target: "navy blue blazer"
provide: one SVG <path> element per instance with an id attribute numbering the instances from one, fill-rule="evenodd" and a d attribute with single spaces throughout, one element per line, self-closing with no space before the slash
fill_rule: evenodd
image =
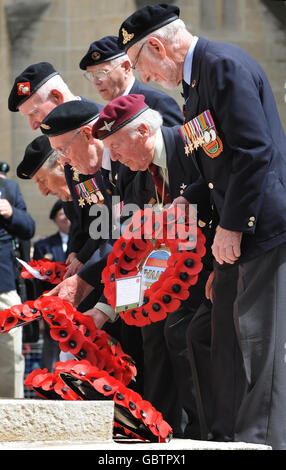
<path id="1" fill-rule="evenodd" d="M 179 106 L 175 100 L 166 93 L 160 90 L 151 87 L 135 79 L 135 81 L 130 91 L 130 94 L 141 94 L 145 96 L 145 101 L 148 106 L 153 109 L 157 110 L 161 115 L 163 119 L 163 125 L 170 127 L 182 124 L 184 119 L 182 112 Z"/>
<path id="2" fill-rule="evenodd" d="M 233 45 L 209 41 L 199 37 L 194 53 L 188 97 L 186 103 L 186 121 L 190 120 L 209 108 L 218 134 L 223 144 L 223 152 L 215 158 L 210 158 L 201 148 L 193 153 L 191 157 L 201 176 L 196 184 L 188 187 L 184 195 L 190 202 L 196 202 L 201 194 L 205 196 L 206 184 L 210 185 L 209 194 L 219 216 L 219 226 L 229 230 L 243 232 L 241 261 L 253 258 L 277 246 L 286 240 L 286 138 L 281 124 L 272 90 L 263 69 L 250 55 L 238 47 Z"/>
<path id="3" fill-rule="evenodd" d="M 0 292 L 7 292 L 16 289 L 15 278 L 15 257 L 13 245 L 13 238 L 18 237 L 23 240 L 28 240 L 32 238 L 35 232 L 35 222 L 27 211 L 25 203 L 18 183 L 12 180 L 0 178 L 0 184 L 1 198 L 9 201 L 13 208 L 13 214 L 9 219 L 5 219 L 2 215 L 0 218 Z"/>

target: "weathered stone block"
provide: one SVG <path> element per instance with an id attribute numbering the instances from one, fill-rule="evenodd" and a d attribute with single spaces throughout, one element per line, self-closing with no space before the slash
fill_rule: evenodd
<path id="1" fill-rule="evenodd" d="M 107 442 L 112 440 L 114 403 L 109 401 L 61 401 L 29 399 L 18 400 L 10 399 L 2 399 L 0 402 L 0 442 L 38 441 L 49 442 L 62 441 L 77 442 L 81 441 L 94 442 Z"/>

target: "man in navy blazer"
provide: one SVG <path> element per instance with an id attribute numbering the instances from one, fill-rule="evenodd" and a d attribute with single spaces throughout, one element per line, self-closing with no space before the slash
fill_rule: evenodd
<path id="1" fill-rule="evenodd" d="M 0 292 L 0 309 L 5 309 L 23 303 L 16 290 L 16 283 L 15 279 L 16 275 L 15 264 L 16 262 L 13 243 L 14 238 L 17 237 L 23 240 L 29 240 L 33 237 L 35 230 L 35 222 L 27 211 L 25 203 L 19 187 L 18 183 L 7 178 L 1 172 L 0 183 Z M 10 398 L 23 398 L 24 394 L 24 376 L 25 362 L 22 353 L 22 329 L 18 328 L 0 337 L 0 396 Z"/>
<path id="2" fill-rule="evenodd" d="M 152 109 L 147 106 L 143 95 L 128 94 L 117 98 L 109 103 L 103 110 L 93 128 L 93 133 L 96 138 L 102 139 L 105 146 L 109 149 L 112 160 L 121 162 L 134 171 L 148 171 L 154 166 L 162 173 L 165 187 L 164 193 L 168 197 L 168 201 L 162 201 L 158 190 L 158 203 L 169 203 L 180 195 L 186 186 L 198 179 L 198 173 L 195 167 L 184 157 L 184 147 L 178 131 L 178 127 L 168 127 L 162 126 L 163 120 L 158 111 Z M 185 336 L 187 327 L 199 307 L 204 301 L 204 286 L 210 270 L 208 257 L 204 258 L 205 269 L 200 275 L 198 283 L 190 289 L 190 298 L 175 312 L 168 316 L 164 322 L 158 322 L 151 325 L 152 329 L 157 331 L 161 329 L 171 362 L 171 366 L 167 372 L 167 393 L 162 394 L 161 384 L 157 383 L 157 376 L 163 377 L 161 354 L 162 342 L 158 341 L 159 334 L 153 335 L 148 332 L 149 326 L 143 327 L 143 339 L 145 360 L 152 364 L 152 370 L 145 391 L 146 397 L 160 409 L 165 412 L 165 417 L 173 427 L 176 435 L 181 424 L 181 437 L 200 439 L 200 421 L 192 392 L 193 386 L 192 373 L 190 367 Z M 188 418 L 183 426 L 180 422 L 180 413 L 183 409 L 186 413 Z M 199 218 L 209 214 L 205 207 L 199 209 Z M 201 218 L 200 225 L 204 225 L 207 232 L 207 225 Z M 151 384 L 151 377 L 154 385 Z"/>
<path id="3" fill-rule="evenodd" d="M 143 81 L 155 80 L 173 87 L 182 84 L 185 98 L 186 120 L 189 124 L 190 135 L 184 135 L 187 153 L 200 172 L 200 180 L 186 189 L 183 200 L 197 203 L 208 185 L 210 197 L 218 220 L 212 250 L 215 259 L 213 293 L 215 299 L 218 265 L 238 263 L 239 267 L 236 299 L 233 309 L 234 323 L 243 357 L 243 363 L 246 376 L 246 389 L 241 401 L 233 431 L 234 440 L 271 444 L 275 449 L 286 449 L 286 442 L 284 428 L 286 413 L 285 361 L 283 351 L 286 332 L 284 286 L 286 271 L 286 140 L 270 85 L 262 68 L 248 53 L 233 45 L 213 42 L 191 35 L 179 17 L 179 7 L 163 4 L 145 7 L 132 15 L 122 23 L 119 34 L 119 44 L 128 54 L 132 62 L 137 62 Z M 218 346 L 216 354 L 221 354 L 222 348 Z M 223 334 L 228 334 L 229 325 Z"/>

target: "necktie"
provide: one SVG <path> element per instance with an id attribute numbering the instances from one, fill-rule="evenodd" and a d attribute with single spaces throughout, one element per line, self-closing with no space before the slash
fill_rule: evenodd
<path id="1" fill-rule="evenodd" d="M 183 80 L 182 79 L 183 93 L 183 94 L 185 101 L 188 99 L 189 93 L 189 88 L 190 88 L 188 84 Z"/>
<path id="2" fill-rule="evenodd" d="M 163 188 L 164 184 L 162 176 L 160 172 L 160 168 L 156 165 L 152 163 L 149 167 L 149 171 L 151 175 L 158 194 L 160 197 L 163 204 L 164 205 L 171 203 L 171 199 L 167 188 L 165 183 L 165 188 L 163 192 Z M 162 201 L 162 197 L 164 191 L 164 201 Z"/>
<path id="3" fill-rule="evenodd" d="M 108 194 L 110 195 L 113 193 L 113 189 L 114 189 L 111 182 L 109 177 L 110 171 L 104 168 L 101 168 L 101 172 L 104 185 Z"/>

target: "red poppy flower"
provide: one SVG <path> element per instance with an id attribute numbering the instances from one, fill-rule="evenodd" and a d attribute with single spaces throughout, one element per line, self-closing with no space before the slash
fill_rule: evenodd
<path id="1" fill-rule="evenodd" d="M 175 275 L 180 277 L 180 273 L 184 272 L 188 274 L 189 275 L 196 275 L 201 271 L 203 266 L 201 260 L 200 256 L 194 253 L 182 253 L 181 256 L 178 256 L 177 261 L 175 267 Z"/>
<path id="2" fill-rule="evenodd" d="M 7 332 L 11 330 L 12 328 L 16 326 L 19 321 L 17 317 L 16 316 L 12 314 L 10 309 L 6 309 L 1 311 L 0 312 L 0 330 L 3 332 Z"/>
<path id="3" fill-rule="evenodd" d="M 65 400 L 75 401 L 82 400 L 82 398 L 77 395 L 71 388 L 69 388 L 61 378 L 62 377 L 57 376 L 57 380 L 55 385 L 54 386 L 54 391 Z"/>
<path id="4" fill-rule="evenodd" d="M 59 345 L 60 349 L 65 352 L 70 352 L 75 355 L 77 355 L 81 349 L 85 340 L 84 339 L 81 333 L 77 330 L 75 330 L 69 338 L 68 340 L 60 342 Z"/>
<path id="5" fill-rule="evenodd" d="M 104 378 L 99 378 L 97 379 L 93 382 L 93 386 L 97 391 L 105 396 L 112 396 L 116 392 L 118 388 L 118 384 L 116 380 L 115 380 L 110 377 L 109 378 L 103 377 Z"/>
<path id="6" fill-rule="evenodd" d="M 70 340 L 70 339 L 75 331 L 77 330 L 76 328 L 69 324 L 68 326 L 64 327 L 50 328 L 50 336 L 56 341 L 57 341 L 61 342 Z"/>
<path id="7" fill-rule="evenodd" d="M 31 373 L 30 372 L 27 376 L 24 382 L 25 385 L 31 389 L 34 385 L 35 382 L 35 386 L 42 381 L 45 375 L 48 371 L 48 369 L 44 368 L 45 369 L 36 368 L 38 369 L 34 369 Z"/>
<path id="8" fill-rule="evenodd" d="M 163 288 L 177 299 L 185 300 L 189 297 L 189 293 L 188 289 L 184 283 L 178 278 L 172 278 L 165 281 L 164 284 Z"/>
<path id="9" fill-rule="evenodd" d="M 172 295 L 169 294 L 171 293 L 165 290 L 161 289 L 160 290 L 158 293 L 158 298 L 160 302 L 164 305 L 166 312 L 170 313 L 175 311 L 179 308 L 181 304 L 180 300 L 179 300 Z"/>

